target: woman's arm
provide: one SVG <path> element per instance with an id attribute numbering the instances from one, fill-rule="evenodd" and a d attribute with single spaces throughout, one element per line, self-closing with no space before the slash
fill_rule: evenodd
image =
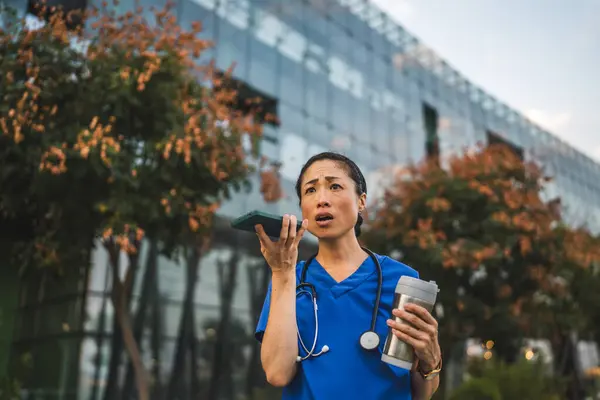
<path id="1" fill-rule="evenodd" d="M 411 379 L 413 398 L 420 400 L 429 400 L 439 387 L 439 375 L 430 380 L 425 380 L 417 368 L 420 366 L 422 370 L 428 373 L 441 365 L 441 351 L 438 340 L 438 323 L 426 309 L 418 305 L 409 303 L 405 305 L 403 309 L 395 309 L 392 311 L 393 315 L 409 323 L 399 323 L 392 319 L 388 320 L 388 325 L 393 329 L 393 333 L 401 340 L 413 347 L 416 358 L 415 366 L 411 372 Z"/>
<path id="2" fill-rule="evenodd" d="M 286 386 L 293 378 L 297 369 L 296 357 L 298 356 L 298 350 L 296 326 L 296 279 L 295 270 L 273 273 L 269 315 L 266 329 L 262 340 L 261 357 L 262 364 L 268 381 L 271 385 L 279 387 Z"/>
<path id="3" fill-rule="evenodd" d="M 297 370 L 296 359 L 298 352 L 296 316 L 296 265 L 298 257 L 298 245 L 306 229 L 308 220 L 303 220 L 302 226 L 296 233 L 296 216 L 285 214 L 283 220 L 279 239 L 275 243 L 268 237 L 260 224 L 255 227 L 261 246 L 261 252 L 272 271 L 271 293 L 269 314 L 261 348 L 261 361 L 268 381 L 271 385 L 280 387 L 285 386 L 292 380 Z"/>

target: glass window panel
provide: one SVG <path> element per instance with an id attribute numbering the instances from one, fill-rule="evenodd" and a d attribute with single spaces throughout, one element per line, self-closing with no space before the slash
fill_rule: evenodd
<path id="1" fill-rule="evenodd" d="M 372 67 L 372 52 L 366 48 L 364 44 L 355 41 L 352 44 L 352 66 L 356 69 L 364 75 L 362 76 L 368 77 L 371 75 Z"/>
<path id="2" fill-rule="evenodd" d="M 286 31 L 287 27 L 276 15 L 274 15 L 272 10 L 262 10 L 255 7 L 254 10 L 253 21 L 253 32 L 255 37 L 260 41 L 272 47 L 276 46 L 278 41 L 282 34 Z"/>
<path id="3" fill-rule="evenodd" d="M 305 161 L 307 148 L 308 144 L 305 138 L 295 133 L 289 132 L 282 135 L 282 145 L 280 149 L 280 158 L 283 164 L 280 170 L 282 178 L 295 182 Z"/>
<path id="4" fill-rule="evenodd" d="M 385 152 L 389 151 L 390 144 L 389 135 L 389 120 L 388 113 L 386 112 L 373 111 L 371 120 L 372 124 L 372 130 L 369 135 L 371 143 L 374 144 L 375 148 L 381 152 Z"/>
<path id="5" fill-rule="evenodd" d="M 280 134 L 279 136 L 285 132 L 292 132 L 298 135 L 303 135 L 305 121 L 305 117 L 300 109 L 286 104 L 280 104 L 279 110 L 280 120 Z"/>
<path id="6" fill-rule="evenodd" d="M 176 338 L 178 334 L 179 329 L 181 322 L 181 318 L 183 302 L 163 301 L 162 310 L 162 317 L 163 329 L 162 334 L 166 337 L 172 338 Z M 214 291 L 216 288 L 211 289 Z"/>
<path id="7" fill-rule="evenodd" d="M 271 160 L 277 160 L 279 150 L 279 146 L 278 129 L 270 125 L 263 125 L 263 136 L 261 142 L 261 155 Z"/>
<path id="8" fill-rule="evenodd" d="M 349 24 L 348 23 L 351 14 L 344 8 L 341 7 L 336 5 L 332 5 L 333 10 L 332 8 L 330 15 L 331 17 L 340 27 L 347 28 Z M 335 2 L 331 2 L 329 3 L 333 3 Z"/>
<path id="9" fill-rule="evenodd" d="M 390 70 L 387 68 L 386 64 L 382 58 L 378 55 L 374 55 L 372 62 L 373 64 L 373 73 L 372 77 L 373 81 L 373 85 L 375 85 L 378 87 L 390 87 L 391 83 L 390 74 L 389 75 Z"/>
<path id="10" fill-rule="evenodd" d="M 351 131 L 352 113 L 349 93 L 335 87 L 331 87 L 331 115 L 333 124 L 335 129 L 347 134 Z"/>
<path id="11" fill-rule="evenodd" d="M 218 0 L 191 0 L 190 3 L 195 3 L 199 5 L 208 10 L 214 10 L 218 2 Z"/>
<path id="12" fill-rule="evenodd" d="M 160 295 L 166 299 L 164 300 L 169 300 L 182 301 L 185 291 L 185 266 L 181 263 L 174 260 L 167 259 L 166 257 L 160 256 L 158 259 L 158 282 Z"/>
<path id="13" fill-rule="evenodd" d="M 396 120 L 392 120 L 391 134 L 390 137 L 392 155 L 395 162 L 399 164 L 404 165 L 408 163 L 408 156 L 410 144 L 409 141 L 409 136 L 405 124 L 401 121 Z"/>
<path id="14" fill-rule="evenodd" d="M 353 136 L 357 138 L 361 138 L 365 136 L 369 136 L 371 133 L 371 108 L 368 102 L 364 99 L 352 99 L 353 103 L 354 103 L 352 116 L 353 124 Z"/>
<path id="15" fill-rule="evenodd" d="M 300 170 L 298 170 L 298 174 L 293 177 L 293 181 L 291 180 L 283 179 L 281 182 L 281 186 L 284 193 L 284 197 L 277 202 L 276 207 L 276 213 L 281 215 L 287 213 L 295 215 L 299 220 L 301 217 L 301 209 L 299 203 L 298 197 L 295 190 L 295 184 L 299 174 Z M 303 163 L 305 160 L 302 160 Z"/>
<path id="16" fill-rule="evenodd" d="M 302 107 L 304 103 L 303 99 L 304 91 L 304 83 L 303 74 L 304 70 L 303 66 L 280 55 L 280 89 L 279 87 L 280 94 L 279 98 L 283 101 L 298 108 Z"/>
<path id="17" fill-rule="evenodd" d="M 235 76 L 243 80 L 246 80 L 247 68 L 246 55 L 247 49 L 248 35 L 240 31 L 223 19 L 218 19 L 218 38 L 215 42 L 215 46 L 217 54 L 217 67 L 224 71 L 233 66 L 234 68 L 233 72 Z"/>
<path id="18" fill-rule="evenodd" d="M 326 12 L 316 7 L 306 6 L 308 7 L 304 7 L 305 23 L 305 33 L 308 38 L 315 43 L 326 48 L 328 47 L 328 31 L 330 23 L 325 16 Z"/>
<path id="19" fill-rule="evenodd" d="M 251 39 L 250 44 L 249 71 L 248 75 L 249 83 L 253 86 L 270 95 L 277 96 L 277 69 L 278 55 L 276 50 L 256 40 Z"/>
<path id="20" fill-rule="evenodd" d="M 308 45 L 307 40 L 303 33 L 288 26 L 279 36 L 278 45 L 278 50 L 288 58 L 301 64 Z"/>
<path id="21" fill-rule="evenodd" d="M 314 73 L 306 70 L 307 79 L 306 82 L 306 100 L 305 109 L 310 116 L 314 118 L 325 119 L 328 117 L 328 90 L 330 86 L 327 76 L 322 73 Z"/>
<path id="22" fill-rule="evenodd" d="M 351 42 L 350 38 L 347 32 L 339 26 L 334 24 L 329 24 L 329 30 L 328 35 L 330 43 L 330 48 L 336 55 L 344 57 L 350 48 Z"/>
<path id="23" fill-rule="evenodd" d="M 352 34 L 356 42 L 366 42 L 364 41 L 370 42 L 370 38 L 371 30 L 366 23 L 354 15 L 350 14 L 348 17 L 347 22 L 349 30 Z M 357 44 L 358 43 L 353 43 L 353 46 Z"/>
<path id="24" fill-rule="evenodd" d="M 182 28 L 188 30 L 192 28 L 192 23 L 199 22 L 202 24 L 202 29 L 198 36 L 207 39 L 214 40 L 215 36 L 215 20 L 216 18 L 213 12 L 208 9 L 197 4 L 197 1 L 184 1 L 181 6 L 182 10 L 179 19 Z"/>
<path id="25" fill-rule="evenodd" d="M 250 17 L 249 10 L 250 5 L 248 0 L 220 0 L 215 11 L 219 17 L 227 20 L 234 26 L 241 30 L 247 29 L 249 25 L 249 21 Z"/>
<path id="26" fill-rule="evenodd" d="M 85 305 L 86 311 L 86 320 L 85 318 L 83 329 L 88 332 L 96 332 L 100 330 L 100 324 L 102 313 L 103 303 L 111 300 L 101 295 L 88 294 Z"/>
<path id="27" fill-rule="evenodd" d="M 407 122 L 407 133 L 409 136 L 409 156 L 410 160 L 417 162 L 423 159 L 425 155 L 426 146 L 425 145 L 425 133 L 422 124 L 422 118 L 409 118 Z"/>
<path id="28" fill-rule="evenodd" d="M 329 149 L 327 146 L 323 146 L 316 143 L 309 143 L 308 147 L 307 148 L 306 159 L 307 159 L 319 153 L 327 151 Z"/>
<path id="29" fill-rule="evenodd" d="M 385 37 L 376 31 L 372 31 L 371 36 L 371 42 L 373 47 L 373 51 L 379 56 L 384 55 L 388 55 L 390 50 L 389 43 Z"/>
<path id="30" fill-rule="evenodd" d="M 313 118 L 306 119 L 306 136 L 310 143 L 315 143 L 321 146 L 328 147 L 330 146 L 334 138 L 333 132 L 331 130 L 328 124 Z"/>
<path id="31" fill-rule="evenodd" d="M 350 151 L 348 153 L 351 159 L 357 163 L 357 164 L 363 172 L 367 171 L 367 167 L 369 164 L 372 156 L 371 154 L 371 150 L 370 146 L 365 146 L 365 143 L 353 139 Z"/>

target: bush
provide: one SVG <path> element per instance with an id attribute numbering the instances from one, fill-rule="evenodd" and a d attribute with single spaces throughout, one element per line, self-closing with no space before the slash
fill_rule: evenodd
<path id="1" fill-rule="evenodd" d="M 466 382 L 454 391 L 450 397 L 450 400 L 463 400 L 467 399 L 478 400 L 502 400 L 502 396 L 495 382 L 486 378 L 475 378 L 477 379 L 472 379 Z"/>
<path id="2" fill-rule="evenodd" d="M 477 363 L 471 366 L 470 371 L 473 377 L 456 389 L 451 395 L 451 399 L 463 399 L 482 400 L 486 399 L 507 400 L 517 399 L 522 400 L 556 400 L 561 399 L 564 392 L 564 382 L 547 374 L 544 365 L 538 362 L 530 362 L 522 361 L 512 364 L 500 362 L 487 361 L 482 363 Z"/>

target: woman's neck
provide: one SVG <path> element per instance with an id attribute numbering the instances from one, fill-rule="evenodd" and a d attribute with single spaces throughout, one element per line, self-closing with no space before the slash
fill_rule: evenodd
<path id="1" fill-rule="evenodd" d="M 349 234 L 332 241 L 320 241 L 318 251 L 317 260 L 326 270 L 331 271 L 336 270 L 341 268 L 346 269 L 349 267 L 358 268 L 367 255 L 361 247 L 353 231 L 352 230 Z"/>

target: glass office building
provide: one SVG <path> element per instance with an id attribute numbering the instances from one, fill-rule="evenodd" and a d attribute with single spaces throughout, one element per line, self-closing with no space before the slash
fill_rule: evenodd
<path id="1" fill-rule="evenodd" d="M 595 230 L 600 228 L 600 165 L 475 86 L 386 15 L 365 0 L 178 0 L 176 10 L 181 24 L 187 27 L 194 21 L 202 21 L 205 37 L 213 40 L 216 46 L 205 54 L 205 60 L 213 58 L 222 70 L 235 63 L 234 76 L 250 90 L 274 104 L 280 124 L 266 127 L 261 151 L 267 158 L 280 161 L 284 200 L 266 205 L 258 190 L 258 176 L 254 177 L 252 193 L 240 194 L 223 206 L 213 245 L 201 258 L 198 269 L 154 256 L 150 242 L 145 247 L 133 291 L 132 309 L 145 363 L 152 376 L 153 390 L 159 398 L 254 399 L 277 398 L 264 383 L 253 333 L 269 277 L 254 236 L 229 231 L 226 220 L 252 209 L 300 213 L 293 185 L 305 159 L 323 150 L 339 151 L 353 158 L 366 174 L 371 200 L 379 196 L 386 179 L 397 166 L 420 160 L 433 151 L 445 156 L 481 142 L 502 141 L 513 145 L 525 158 L 539 160 L 556 179 L 545 195 L 549 199 L 560 197 L 567 217 L 575 223 L 587 220 Z M 106 254 L 100 249 L 93 252 L 93 267 L 67 281 L 41 274 L 20 290 L 14 328 L 11 367 L 21 376 L 29 399 L 131 399 L 133 380 L 127 362 L 121 359 L 122 343 L 114 336 L 114 314 L 109 295 L 111 280 Z M 22 13 L 26 12 L 25 0 L 10 0 Z M 141 0 L 142 6 L 163 5 L 158 0 Z M 302 252 L 310 253 L 312 242 L 308 241 Z M 119 6 L 124 10 L 134 2 L 127 0 Z"/>

